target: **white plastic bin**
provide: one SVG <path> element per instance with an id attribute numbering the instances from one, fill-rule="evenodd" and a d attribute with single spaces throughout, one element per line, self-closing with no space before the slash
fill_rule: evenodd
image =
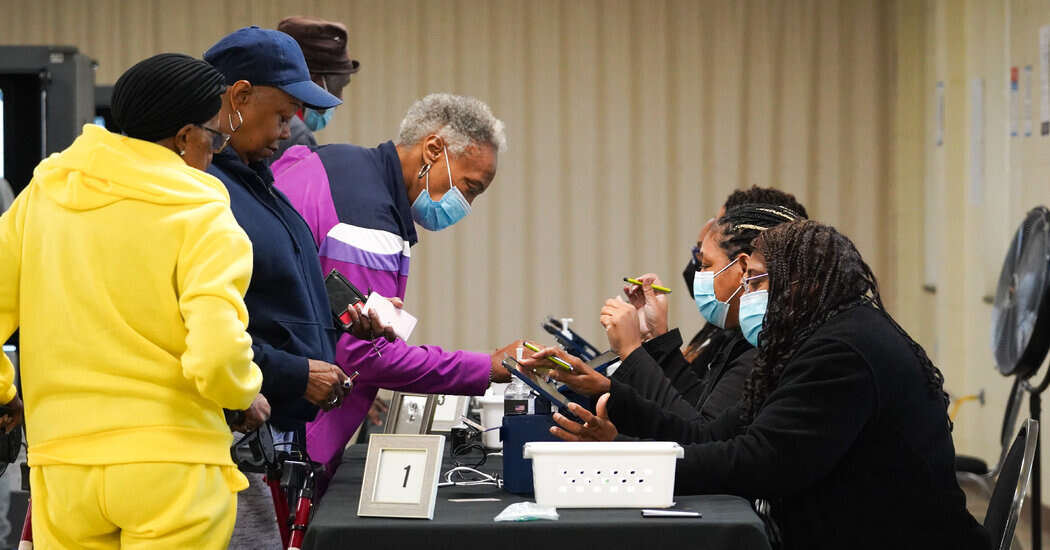
<path id="1" fill-rule="evenodd" d="M 524 457 L 532 459 L 536 504 L 561 508 L 664 508 L 672 506 L 676 461 L 684 457 L 684 449 L 675 442 L 531 442 L 524 445 Z"/>
<path id="2" fill-rule="evenodd" d="M 482 444 L 489 449 L 502 449 L 502 443 L 500 439 L 500 432 L 499 428 L 501 427 L 504 413 L 504 400 L 502 392 L 497 395 L 488 395 L 477 398 L 481 406 L 481 424 L 489 430 L 483 433 Z"/>

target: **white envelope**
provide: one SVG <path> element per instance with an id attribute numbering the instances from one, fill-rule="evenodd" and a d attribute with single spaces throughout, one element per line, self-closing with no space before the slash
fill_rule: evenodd
<path id="1" fill-rule="evenodd" d="M 396 308 L 389 300 L 373 291 L 369 296 L 364 306 L 363 311 L 366 315 L 374 310 L 377 314 L 382 324 L 393 327 L 395 334 L 404 341 L 407 341 L 418 321 L 415 317 L 401 309 Z"/>

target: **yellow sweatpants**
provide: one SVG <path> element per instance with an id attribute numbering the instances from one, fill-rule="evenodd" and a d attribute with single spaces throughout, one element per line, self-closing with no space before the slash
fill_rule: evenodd
<path id="1" fill-rule="evenodd" d="M 35 550 L 70 549 L 98 550 L 109 549 L 226 549 L 236 518 L 236 492 L 247 486 L 245 478 L 235 468 L 200 464 L 165 463 L 136 463 L 102 466 L 48 465 L 31 468 L 32 523 Z"/>

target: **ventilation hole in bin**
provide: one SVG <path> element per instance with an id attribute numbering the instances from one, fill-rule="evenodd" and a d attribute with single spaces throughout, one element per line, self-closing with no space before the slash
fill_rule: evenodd
<path id="1" fill-rule="evenodd" d="M 632 470 L 629 472 L 631 476 L 636 475 L 636 471 L 634 470 Z"/>
<path id="2" fill-rule="evenodd" d="M 639 485 L 640 484 L 644 484 L 644 479 L 640 478 L 638 480 Z"/>
<path id="3" fill-rule="evenodd" d="M 627 483 L 627 479 L 623 478 L 625 479 L 621 479 L 621 483 L 625 484 Z"/>

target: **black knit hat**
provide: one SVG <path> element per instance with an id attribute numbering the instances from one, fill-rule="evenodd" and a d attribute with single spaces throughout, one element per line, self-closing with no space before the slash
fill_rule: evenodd
<path id="1" fill-rule="evenodd" d="M 203 123 L 214 117 L 221 110 L 222 101 L 221 96 L 225 89 L 225 80 L 222 74 L 206 62 L 181 54 L 165 53 L 153 56 L 138 63 L 126 71 L 114 85 L 111 102 L 112 113 L 115 124 L 126 136 L 153 142 L 172 137 L 185 125 Z"/>

